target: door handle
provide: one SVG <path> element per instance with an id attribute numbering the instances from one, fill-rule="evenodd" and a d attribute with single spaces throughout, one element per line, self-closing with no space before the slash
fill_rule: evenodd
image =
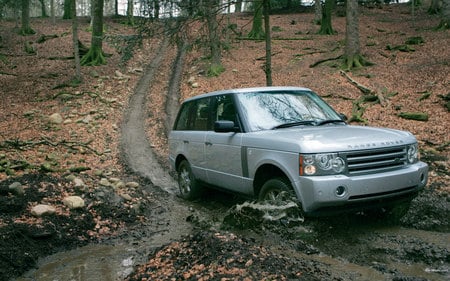
<path id="1" fill-rule="evenodd" d="M 190 142 L 187 140 L 183 140 L 184 145 L 185 144 L 188 144 Z"/>
<path id="2" fill-rule="evenodd" d="M 206 144 L 204 145 L 208 146 L 212 146 L 212 143 L 208 141 L 204 143 Z"/>

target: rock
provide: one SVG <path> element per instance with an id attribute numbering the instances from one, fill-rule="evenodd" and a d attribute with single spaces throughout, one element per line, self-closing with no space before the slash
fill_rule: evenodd
<path id="1" fill-rule="evenodd" d="M 103 170 L 99 169 L 98 169 L 94 171 L 94 175 L 97 176 L 102 176 L 104 172 Z"/>
<path id="2" fill-rule="evenodd" d="M 35 206 L 31 209 L 31 213 L 33 216 L 40 217 L 46 215 L 50 215 L 55 213 L 56 211 L 56 209 L 52 206 L 44 204 L 40 204 Z"/>
<path id="3" fill-rule="evenodd" d="M 84 181 L 80 178 L 76 177 L 72 180 L 76 188 L 77 187 L 84 187 L 85 185 Z"/>
<path id="4" fill-rule="evenodd" d="M 69 181 L 72 181 L 73 182 L 76 177 L 75 175 L 71 174 L 68 175 L 64 178 Z"/>
<path id="5" fill-rule="evenodd" d="M 120 196 L 121 197 L 126 201 L 131 201 L 132 199 L 132 198 L 129 194 L 125 193 L 121 193 Z"/>
<path id="6" fill-rule="evenodd" d="M 49 116 L 49 121 L 54 124 L 60 124 L 64 121 L 63 120 L 62 116 L 58 113 L 55 113 Z"/>
<path id="7" fill-rule="evenodd" d="M 100 185 L 108 187 L 112 185 L 111 184 L 108 179 L 104 178 L 102 178 L 99 183 Z"/>
<path id="8" fill-rule="evenodd" d="M 71 209 L 74 209 L 81 208 L 85 206 L 85 202 L 84 201 L 81 197 L 77 196 L 69 196 L 63 199 L 63 204 Z"/>
<path id="9" fill-rule="evenodd" d="M 24 189 L 21 183 L 19 182 L 13 182 L 13 183 L 9 185 L 9 191 L 14 194 L 17 195 L 24 195 Z"/>
<path id="10" fill-rule="evenodd" d="M 192 83 L 191 87 L 194 88 L 198 88 L 199 86 L 200 85 L 196 82 Z"/>
<path id="11" fill-rule="evenodd" d="M 113 185 L 114 188 L 116 189 L 120 189 L 125 187 L 125 183 L 122 181 L 117 181 L 119 182 L 115 182 Z"/>
<path id="12" fill-rule="evenodd" d="M 128 182 L 124 185 L 127 187 L 132 188 L 136 188 L 140 186 L 140 184 L 136 182 L 132 181 L 130 182 Z"/>

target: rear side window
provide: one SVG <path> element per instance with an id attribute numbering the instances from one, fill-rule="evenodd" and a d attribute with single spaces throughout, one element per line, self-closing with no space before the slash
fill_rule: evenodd
<path id="1" fill-rule="evenodd" d="M 174 126 L 174 130 L 190 130 L 205 131 L 211 129 L 210 120 L 210 98 L 205 98 L 203 99 L 195 100 L 190 102 L 184 103 L 180 110 L 180 112 Z"/>

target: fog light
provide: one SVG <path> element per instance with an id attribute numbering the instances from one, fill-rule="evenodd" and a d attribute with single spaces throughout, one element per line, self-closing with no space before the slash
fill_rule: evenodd
<path id="1" fill-rule="evenodd" d="M 343 197 L 346 193 L 346 188 L 343 186 L 338 186 L 335 191 L 335 194 L 339 197 Z"/>

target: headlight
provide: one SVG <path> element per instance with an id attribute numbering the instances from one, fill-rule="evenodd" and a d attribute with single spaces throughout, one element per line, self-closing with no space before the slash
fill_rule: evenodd
<path id="1" fill-rule="evenodd" d="M 407 147 L 407 160 L 409 164 L 412 164 L 417 162 L 418 160 L 418 145 L 416 144 L 412 144 Z"/>
<path id="2" fill-rule="evenodd" d="M 300 155 L 300 175 L 309 175 L 307 176 L 316 175 L 327 175 L 338 174 L 344 172 L 346 167 L 346 163 L 343 158 L 339 157 L 337 153 L 326 153 L 324 154 L 306 154 Z"/>

